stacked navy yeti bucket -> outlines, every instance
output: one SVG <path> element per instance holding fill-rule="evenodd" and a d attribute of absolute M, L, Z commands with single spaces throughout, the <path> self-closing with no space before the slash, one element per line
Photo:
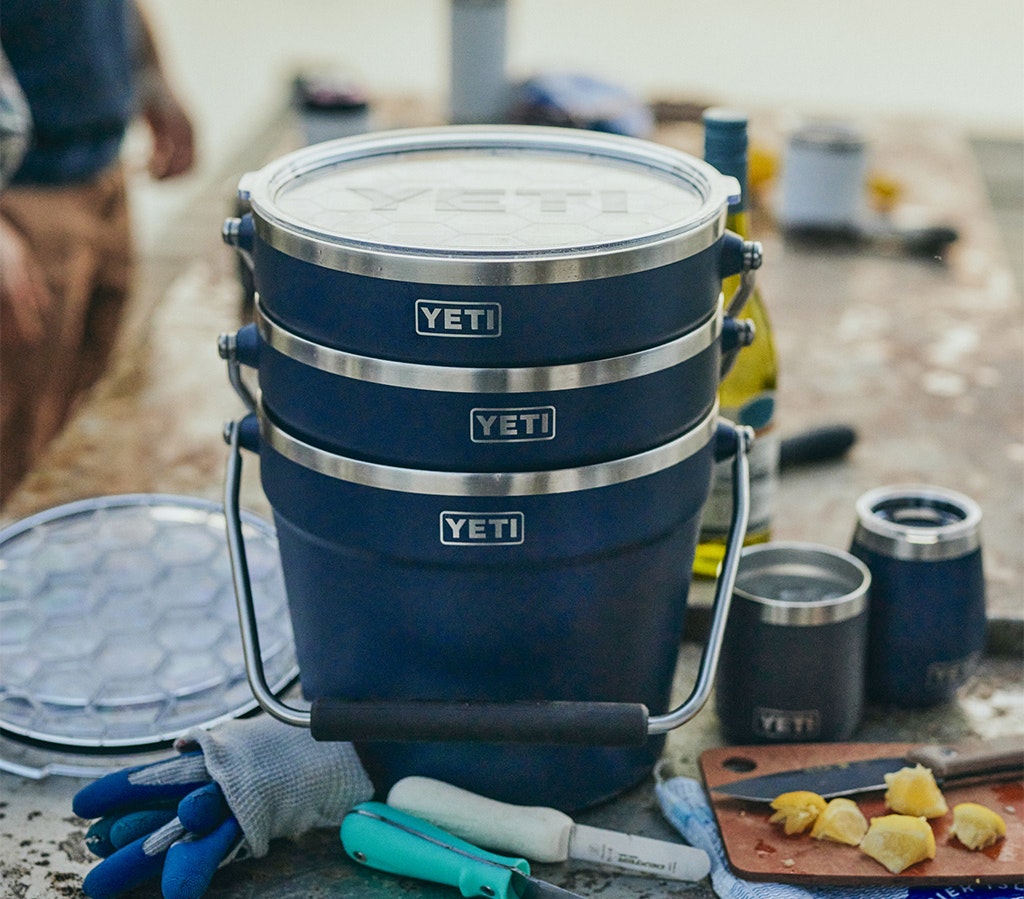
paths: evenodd
<path fill-rule="evenodd" d="M 418 129 L 347 138 L 299 150 L 244 178 L 239 192 L 251 211 L 226 223 L 225 236 L 251 263 L 256 289 L 255 322 L 220 340 L 232 381 L 251 409 L 229 428 L 228 530 L 247 661 L 257 697 L 269 712 L 324 739 L 352 740 L 380 791 L 407 774 L 429 775 L 505 801 L 578 809 L 614 795 L 647 775 L 661 749 L 661 734 L 694 714 L 707 695 L 731 587 L 720 582 L 713 627 L 694 693 L 679 709 L 669 705 L 700 516 L 716 456 L 733 454 L 742 469 L 748 435 L 717 418 L 716 395 L 723 355 L 743 334 L 722 311 L 721 278 L 757 267 L 759 251 L 723 228 L 735 182 L 679 151 L 632 139 L 571 130 L 497 126 Z M 258 633 L 236 519 L 242 449 L 258 455 L 263 489 L 273 509 L 302 683 L 312 711 L 287 707 L 266 690 L 259 666 Z M 739 492 L 724 582 L 733 576 L 745 520 L 745 482 Z M 253 369 L 259 390 L 250 392 L 243 369 Z"/>

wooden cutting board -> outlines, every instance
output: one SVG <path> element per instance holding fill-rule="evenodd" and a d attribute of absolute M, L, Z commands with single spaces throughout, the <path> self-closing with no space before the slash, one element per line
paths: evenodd
<path fill-rule="evenodd" d="M 999 813 L 1007 824 L 1007 837 L 988 850 L 970 851 L 949 834 L 953 811 L 931 822 L 936 840 L 936 857 L 895 875 L 855 847 L 811 838 L 808 833 L 786 837 L 780 825 L 768 823 L 772 811 L 768 804 L 734 799 L 715 793 L 713 788 L 743 778 L 809 766 L 903 754 L 913 744 L 897 743 L 833 743 L 730 747 L 707 750 L 700 756 L 700 766 L 730 865 L 737 875 L 752 880 L 811 884 L 873 884 L 897 881 L 902 885 L 950 886 L 973 883 L 1009 883 L 1024 877 L 1024 782 L 1020 779 L 984 784 L 975 784 L 943 791 L 950 809 L 959 802 L 975 801 Z M 851 796 L 867 818 L 887 814 L 882 791 Z M 737 762 L 748 770 L 736 771 Z"/>

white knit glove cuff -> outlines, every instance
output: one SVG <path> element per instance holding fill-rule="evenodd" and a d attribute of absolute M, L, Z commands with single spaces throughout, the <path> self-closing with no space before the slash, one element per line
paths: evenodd
<path fill-rule="evenodd" d="M 259 858 L 267 853 L 270 840 L 281 837 L 294 838 L 314 828 L 339 827 L 343 817 L 354 805 L 372 797 L 373 787 L 360 762 L 351 743 L 316 742 L 307 729 L 289 726 L 267 716 L 260 716 L 252 719 L 234 721 L 209 731 L 196 728 L 189 731 L 178 745 L 197 744 L 202 750 L 208 772 L 220 787 L 240 826 L 252 855 Z"/>

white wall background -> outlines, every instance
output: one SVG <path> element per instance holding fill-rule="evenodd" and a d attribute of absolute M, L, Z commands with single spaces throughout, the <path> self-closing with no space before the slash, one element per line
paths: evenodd
<path fill-rule="evenodd" d="M 826 0 L 508 0 L 508 72 L 513 79 L 552 69 L 588 72 L 622 84 L 646 96 L 778 107 L 811 114 L 941 117 L 976 133 L 1024 136 L 1024 0 L 857 0 L 856 4 Z M 320 62 L 350 67 L 372 93 L 418 93 L 447 96 L 449 0 L 147 0 L 170 71 L 197 118 L 204 169 L 215 170 L 284 101 L 291 76 L 298 67 Z"/>

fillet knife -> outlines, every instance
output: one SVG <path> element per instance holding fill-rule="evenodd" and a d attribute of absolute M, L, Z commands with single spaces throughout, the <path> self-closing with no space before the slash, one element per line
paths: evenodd
<path fill-rule="evenodd" d="M 508 858 L 487 852 L 440 829 L 423 820 L 378 802 L 365 802 L 354 807 L 343 819 L 340 831 L 342 845 L 348 855 L 358 863 L 392 874 L 417 878 L 456 887 L 464 897 L 487 897 L 491 899 L 585 899 L 578 894 L 530 876 L 530 865 L 525 859 Z"/>
<path fill-rule="evenodd" d="M 562 862 L 572 858 L 674 880 L 697 881 L 709 874 L 710 861 L 706 852 L 696 847 L 577 824 L 566 814 L 553 808 L 515 805 L 497 801 L 432 778 L 412 776 L 398 781 L 391 789 L 386 800 L 390 806 L 420 817 L 462 838 L 497 851 L 510 852 L 538 862 Z"/>
<path fill-rule="evenodd" d="M 952 787 L 1017 777 L 1024 773 L 1024 736 L 1019 734 L 985 741 L 974 741 L 955 744 L 934 744 L 918 746 L 901 755 L 802 768 L 742 779 L 711 788 L 712 792 L 752 801 L 770 801 L 783 793 L 796 790 L 806 790 L 817 793 L 826 799 L 886 789 L 885 775 L 918 763 L 930 769 L 941 787 Z"/>

